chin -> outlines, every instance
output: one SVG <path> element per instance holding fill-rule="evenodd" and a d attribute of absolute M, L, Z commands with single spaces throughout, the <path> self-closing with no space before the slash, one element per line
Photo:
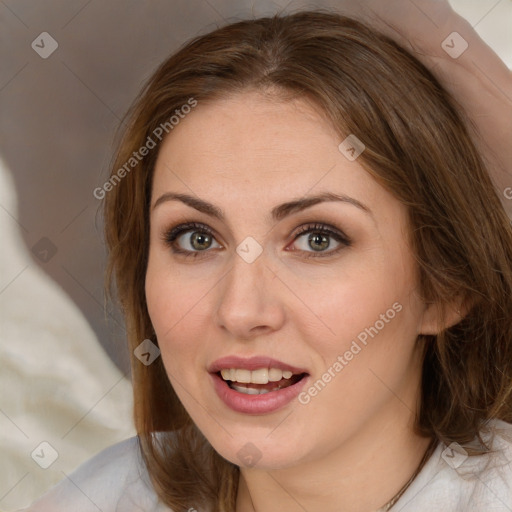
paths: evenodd
<path fill-rule="evenodd" d="M 217 453 L 230 462 L 244 469 L 276 470 L 289 468 L 298 465 L 305 455 L 297 450 L 297 443 L 288 441 L 285 445 L 281 439 L 268 437 L 268 432 L 263 431 L 258 435 L 235 435 L 223 440 L 213 440 L 207 437 L 210 442 Z M 301 445 L 301 449 L 306 448 Z"/>

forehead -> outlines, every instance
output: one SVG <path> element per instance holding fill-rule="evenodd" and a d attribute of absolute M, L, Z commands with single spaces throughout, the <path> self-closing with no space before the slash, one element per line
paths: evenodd
<path fill-rule="evenodd" d="M 152 204 L 163 194 L 171 192 L 194 195 L 220 207 L 228 218 L 240 218 L 241 212 L 247 220 L 252 214 L 268 218 L 268 212 L 277 205 L 298 198 L 328 192 L 350 196 L 371 207 L 382 218 L 391 219 L 404 213 L 400 203 L 389 194 L 360 164 L 358 160 L 351 161 L 338 149 L 342 138 L 315 105 L 303 99 L 279 101 L 251 92 L 197 105 L 195 109 L 181 121 L 163 141 L 156 164 L 152 193 Z"/>
<path fill-rule="evenodd" d="M 237 181 L 250 181 L 255 185 L 260 180 L 265 182 L 267 186 L 281 182 L 299 179 L 310 188 L 334 166 L 344 166 L 348 161 L 342 157 L 338 148 L 341 138 L 327 121 L 322 112 L 305 99 L 299 99 L 283 101 L 268 98 L 256 92 L 246 92 L 211 102 L 200 104 L 176 126 L 164 140 L 160 148 L 155 170 L 154 187 L 179 181 L 179 176 L 199 185 L 210 179 Z M 354 161 L 349 167 L 360 173 L 365 171 Z"/>
<path fill-rule="evenodd" d="M 290 156 L 297 155 L 306 138 L 310 141 L 307 145 L 316 148 L 315 153 L 324 149 L 326 145 L 336 145 L 337 136 L 333 132 L 332 127 L 323 119 L 320 111 L 304 99 L 282 101 L 277 99 L 270 99 L 256 92 L 246 92 L 210 102 L 203 103 L 199 102 L 197 107 L 176 126 L 163 143 L 161 153 L 174 153 L 172 160 L 196 159 L 207 153 L 209 158 L 225 159 L 243 153 L 262 158 L 275 152 L 286 153 Z"/>

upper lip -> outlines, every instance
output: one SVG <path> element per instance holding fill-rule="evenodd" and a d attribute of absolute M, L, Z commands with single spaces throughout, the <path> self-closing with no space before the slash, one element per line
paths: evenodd
<path fill-rule="evenodd" d="M 209 373 L 215 373 L 223 369 L 235 368 L 237 369 L 256 370 L 262 368 L 276 368 L 284 371 L 288 370 L 295 374 L 309 373 L 305 369 L 293 366 L 278 360 L 264 356 L 255 356 L 248 358 L 244 358 L 233 355 L 232 356 L 228 356 L 215 360 L 208 368 Z"/>

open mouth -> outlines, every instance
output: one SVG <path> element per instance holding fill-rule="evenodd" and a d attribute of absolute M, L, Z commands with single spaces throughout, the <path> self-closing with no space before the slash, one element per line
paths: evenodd
<path fill-rule="evenodd" d="M 259 395 L 281 390 L 295 384 L 308 375 L 307 373 L 294 374 L 290 371 L 283 371 L 274 368 L 268 369 L 264 368 L 252 371 L 236 369 L 231 368 L 222 370 L 216 373 L 221 379 L 225 381 L 229 388 L 241 393 L 248 395 Z"/>
<path fill-rule="evenodd" d="M 305 368 L 295 367 L 267 357 L 259 356 L 243 359 L 236 356 L 230 356 L 219 360 L 210 365 L 209 371 L 214 389 L 221 401 L 228 407 L 238 413 L 256 415 L 261 415 L 273 413 L 292 403 L 303 388 L 307 385 L 310 375 Z"/>

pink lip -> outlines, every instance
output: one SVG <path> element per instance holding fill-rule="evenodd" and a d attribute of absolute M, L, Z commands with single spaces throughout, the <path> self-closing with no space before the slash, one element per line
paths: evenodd
<path fill-rule="evenodd" d="M 274 368 L 291 371 L 294 374 L 309 373 L 306 369 L 295 367 L 274 359 L 264 356 L 256 356 L 248 358 L 243 358 L 236 356 L 228 356 L 219 359 L 214 362 L 208 367 L 208 371 L 214 374 L 223 369 L 230 368 L 234 368 L 251 370 L 256 370 L 260 368 Z"/>
<path fill-rule="evenodd" d="M 287 364 L 281 361 L 264 356 L 255 356 L 248 358 L 242 358 L 238 356 L 226 356 L 215 361 L 208 367 L 214 388 L 218 396 L 228 407 L 237 412 L 248 414 L 262 414 L 274 412 L 292 401 L 299 393 L 309 378 L 308 370 Z M 274 368 L 290 371 L 294 374 L 306 374 L 299 382 L 280 390 L 273 391 L 260 395 L 247 395 L 230 388 L 218 373 L 221 369 L 234 368 L 250 370 L 256 370 L 260 368 Z"/>
<path fill-rule="evenodd" d="M 294 384 L 280 390 L 270 392 L 260 395 L 246 395 L 230 388 L 226 381 L 216 373 L 210 373 L 210 377 L 212 381 L 215 391 L 224 404 L 236 412 L 255 415 L 274 412 L 288 404 L 295 398 L 296 398 L 309 379 L 309 375 L 304 376 L 301 380 Z M 234 366 L 240 368 L 240 366 Z"/>

